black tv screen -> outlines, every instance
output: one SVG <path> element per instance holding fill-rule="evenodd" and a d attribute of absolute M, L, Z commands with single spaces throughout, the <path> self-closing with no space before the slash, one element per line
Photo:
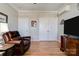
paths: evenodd
<path fill-rule="evenodd" d="M 79 16 L 75 17 L 74 17 L 70 19 L 64 21 L 64 34 L 70 35 L 79 36 Z"/>

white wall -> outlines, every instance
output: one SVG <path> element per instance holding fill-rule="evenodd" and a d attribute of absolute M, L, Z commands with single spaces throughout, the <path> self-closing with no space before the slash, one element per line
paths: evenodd
<path fill-rule="evenodd" d="M 63 33 L 64 35 L 64 25 L 60 25 L 60 23 L 62 19 L 66 20 L 73 17 L 78 16 L 79 16 L 79 11 L 77 7 L 78 7 L 77 4 L 78 3 L 71 3 L 70 6 L 70 10 L 68 12 L 64 13 L 61 15 L 59 15 L 59 17 L 58 21 L 59 19 L 58 24 L 58 39 L 60 39 L 60 37 Z"/>
<path fill-rule="evenodd" d="M 4 3 L 1 4 L 0 2 L 0 12 L 1 12 L 8 15 L 8 21 L 9 29 L 10 31 L 14 30 L 18 30 L 18 14 L 16 10 L 15 10 L 7 4 L 2 4 Z"/>
<path fill-rule="evenodd" d="M 40 17 L 48 17 L 48 18 L 51 18 L 51 20 L 49 20 L 52 25 L 51 25 L 52 27 L 49 27 L 55 29 L 50 32 L 53 33 L 53 35 L 51 34 L 53 39 L 55 40 L 56 39 L 57 40 L 57 25 L 58 25 L 58 18 L 57 18 L 57 13 L 56 12 L 50 12 L 48 11 L 48 12 L 43 12 L 43 11 L 40 11 L 38 12 L 38 11 L 34 11 L 34 12 L 32 11 L 19 12 L 19 18 L 18 21 L 20 22 L 18 23 L 18 29 L 20 32 L 22 36 L 23 34 L 26 34 L 24 35 L 25 36 L 25 35 L 31 35 L 32 36 L 32 40 L 34 40 L 34 41 L 38 41 L 39 38 L 39 23 L 38 22 L 39 22 L 39 19 Z M 36 28 L 31 27 L 31 20 L 36 20 L 38 24 L 37 25 Z M 25 27 L 22 26 L 23 23 L 20 21 L 25 19 L 25 21 L 30 22 L 26 24 L 26 26 Z M 45 21 L 45 19 L 43 21 Z M 22 29 L 22 27 L 24 28 Z M 29 28 L 28 30 L 27 28 Z M 26 31 L 24 29 L 26 29 Z M 27 26 L 27 25 L 29 25 Z M 26 32 L 26 31 L 28 31 Z M 21 19 L 20 19 L 21 18 Z M 22 24 L 21 24 L 22 23 Z M 25 32 L 24 31 L 25 31 Z M 30 33 L 30 34 L 29 34 Z"/>

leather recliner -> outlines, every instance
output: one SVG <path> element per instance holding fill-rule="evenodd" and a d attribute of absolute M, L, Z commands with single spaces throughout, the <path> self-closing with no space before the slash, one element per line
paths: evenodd
<path fill-rule="evenodd" d="M 22 37 L 20 35 L 18 31 L 10 31 L 5 33 L 4 32 L 3 36 L 5 43 L 10 44 L 15 44 L 15 48 L 14 53 L 16 55 L 23 55 L 27 50 L 28 52 L 28 50 L 30 46 L 31 40 L 30 42 L 31 38 L 30 36 Z"/>

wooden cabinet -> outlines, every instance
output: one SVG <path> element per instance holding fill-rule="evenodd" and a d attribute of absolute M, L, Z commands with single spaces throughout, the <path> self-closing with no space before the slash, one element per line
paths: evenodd
<path fill-rule="evenodd" d="M 77 44 L 76 46 L 77 40 L 72 38 L 68 37 L 66 41 L 66 46 L 65 53 L 68 55 L 76 55 L 76 48 Z"/>
<path fill-rule="evenodd" d="M 66 37 L 65 36 L 61 36 L 61 45 L 60 49 L 61 51 L 65 51 L 66 43 Z"/>
<path fill-rule="evenodd" d="M 77 42 L 76 46 L 77 44 L 76 49 L 76 55 L 79 56 L 79 40 L 77 40 Z"/>
<path fill-rule="evenodd" d="M 63 50 L 64 50 L 65 54 L 71 56 L 75 56 L 79 55 L 79 39 L 73 36 L 60 36 L 64 38 L 62 39 L 61 37 L 61 45 L 60 49 Z M 63 42 L 62 43 L 62 41 L 63 41 Z"/>

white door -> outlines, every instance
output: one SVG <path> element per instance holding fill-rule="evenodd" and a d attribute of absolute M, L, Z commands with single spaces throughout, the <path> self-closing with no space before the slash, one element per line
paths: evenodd
<path fill-rule="evenodd" d="M 48 33 L 49 40 L 56 41 L 57 39 L 57 18 L 55 17 L 52 18 L 51 16 L 49 19 L 49 27 L 48 25 L 49 29 L 49 35 Z"/>
<path fill-rule="evenodd" d="M 40 17 L 39 20 L 39 40 L 42 41 L 56 41 L 57 39 L 57 21 L 56 17 Z"/>
<path fill-rule="evenodd" d="M 38 22 L 37 18 L 31 18 L 31 30 L 30 34 L 31 32 L 31 37 L 32 39 L 30 40 L 35 41 L 39 41 L 38 34 L 39 33 L 38 30 L 39 30 L 38 27 Z M 34 23 L 33 24 L 33 22 L 34 22 Z"/>
<path fill-rule="evenodd" d="M 30 22 L 29 18 L 25 17 L 19 17 L 18 24 L 18 29 L 22 37 L 23 36 L 30 36 Z"/>
<path fill-rule="evenodd" d="M 48 40 L 48 31 L 49 33 L 48 24 L 48 19 L 46 17 L 42 17 L 40 18 L 39 19 L 39 39 L 40 41 L 44 41 Z"/>

